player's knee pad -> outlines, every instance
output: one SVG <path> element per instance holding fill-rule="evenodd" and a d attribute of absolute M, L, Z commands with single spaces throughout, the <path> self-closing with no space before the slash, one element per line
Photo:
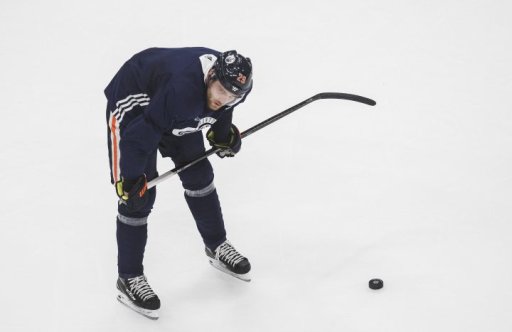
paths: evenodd
<path fill-rule="evenodd" d="M 196 197 L 196 198 L 200 197 L 204 197 L 209 195 L 215 191 L 216 190 L 213 180 L 210 184 L 202 188 L 197 189 L 193 190 L 189 189 L 185 189 L 185 195 L 189 197 Z"/>
<path fill-rule="evenodd" d="M 127 225 L 132 226 L 142 226 L 148 223 L 147 222 L 148 217 L 131 217 L 125 216 L 121 214 L 118 214 L 117 219 L 120 222 Z"/>
<path fill-rule="evenodd" d="M 178 173 L 184 189 L 189 190 L 199 190 L 206 187 L 212 183 L 214 178 L 213 169 L 209 161 L 208 160 L 204 160 L 187 169 L 182 172 Z"/>

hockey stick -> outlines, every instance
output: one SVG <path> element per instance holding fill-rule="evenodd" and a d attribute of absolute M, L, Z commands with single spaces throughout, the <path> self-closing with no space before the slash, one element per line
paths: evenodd
<path fill-rule="evenodd" d="M 376 105 L 375 101 L 371 99 L 357 95 L 334 92 L 326 92 L 322 93 L 319 93 L 305 100 L 300 103 L 285 110 L 265 120 L 241 133 L 241 137 L 242 139 L 265 127 L 278 120 L 303 107 L 314 101 L 322 99 L 338 99 L 355 101 L 372 106 Z M 148 189 L 153 187 L 164 180 L 177 174 L 192 166 L 217 152 L 221 151 L 221 149 L 211 148 L 203 155 L 194 160 L 189 163 L 182 166 L 176 167 L 173 169 L 148 182 L 147 187 Z"/>

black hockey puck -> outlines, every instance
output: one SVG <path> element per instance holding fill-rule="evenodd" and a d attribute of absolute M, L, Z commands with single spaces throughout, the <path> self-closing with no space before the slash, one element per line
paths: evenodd
<path fill-rule="evenodd" d="M 369 282 L 369 287 L 374 290 L 383 288 L 383 281 L 380 279 L 371 279 Z"/>

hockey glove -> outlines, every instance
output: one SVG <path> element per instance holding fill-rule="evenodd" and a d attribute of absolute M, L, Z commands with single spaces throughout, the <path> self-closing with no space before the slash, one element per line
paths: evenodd
<path fill-rule="evenodd" d="M 131 180 L 126 179 L 116 182 L 116 192 L 120 200 L 120 204 L 126 204 L 129 209 L 133 211 L 137 211 L 144 207 L 148 200 L 147 189 L 147 181 L 145 175 L 141 175 L 139 178 Z"/>
<path fill-rule="evenodd" d="M 208 130 L 206 136 L 209 143 L 212 147 L 221 149 L 221 151 L 217 152 L 217 155 L 222 158 L 227 157 L 234 157 L 236 153 L 240 152 L 242 140 L 240 133 L 237 127 L 232 124 L 229 133 L 228 138 L 228 142 L 217 142 L 215 138 L 215 132 L 211 129 Z"/>

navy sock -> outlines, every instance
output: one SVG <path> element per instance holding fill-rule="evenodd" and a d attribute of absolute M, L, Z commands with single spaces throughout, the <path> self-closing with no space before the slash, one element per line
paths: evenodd
<path fill-rule="evenodd" d="M 127 278 L 138 276 L 143 274 L 143 260 L 145 248 L 147 240 L 147 224 L 139 226 L 131 226 L 123 223 L 117 220 L 117 231 L 116 231 L 118 250 L 118 272 L 120 277 Z"/>
<path fill-rule="evenodd" d="M 201 235 L 206 246 L 213 250 L 219 245 L 226 240 L 226 234 L 220 204 L 216 190 L 206 196 L 202 197 L 191 197 L 185 194 L 185 198 L 189 207 L 196 222 L 196 225 Z"/>

